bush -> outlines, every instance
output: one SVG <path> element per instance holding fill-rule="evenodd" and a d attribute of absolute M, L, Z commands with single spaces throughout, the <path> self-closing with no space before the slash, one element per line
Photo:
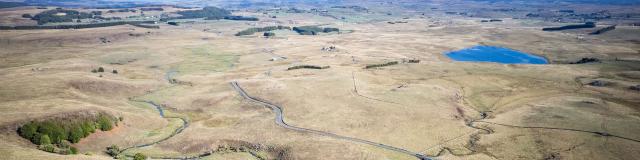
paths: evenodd
<path fill-rule="evenodd" d="M 68 135 L 67 131 L 59 124 L 57 124 L 51 121 L 44 121 L 46 122 L 41 122 L 38 128 L 38 132 L 44 135 L 48 135 L 50 138 L 52 143 L 57 144 L 61 143 L 62 141 L 67 139 Z"/>
<path fill-rule="evenodd" d="M 112 119 L 105 115 L 100 115 L 98 118 L 97 123 L 98 121 L 98 127 L 103 131 L 108 131 L 112 129 L 113 128 L 113 124 Z"/>
<path fill-rule="evenodd" d="M 48 144 L 46 145 L 42 145 L 38 148 L 40 149 L 47 152 L 55 153 L 55 148 L 52 144 Z"/>
<path fill-rule="evenodd" d="M 37 132 L 37 126 L 34 122 L 30 122 L 26 124 L 19 128 L 19 135 L 24 138 L 29 139 L 31 140 Z"/>
<path fill-rule="evenodd" d="M 146 160 L 147 158 L 147 156 L 141 153 L 136 153 L 133 158 L 135 160 Z"/>
<path fill-rule="evenodd" d="M 70 154 L 78 154 L 78 151 L 76 147 L 70 147 Z"/>
<path fill-rule="evenodd" d="M 95 132 L 95 124 L 92 122 L 84 122 L 83 121 L 82 126 L 83 133 L 85 137 Z"/>
<path fill-rule="evenodd" d="M 44 134 L 46 135 L 43 135 L 41 136 L 39 141 L 39 145 L 50 145 L 51 143 L 51 141 L 48 135 Z"/>
<path fill-rule="evenodd" d="M 264 32 L 263 36 L 267 37 L 271 37 L 275 36 L 275 33 L 271 32 Z"/>
<path fill-rule="evenodd" d="M 23 18 L 27 18 L 31 19 L 32 17 L 32 15 L 28 14 L 23 14 L 22 16 Z"/>
<path fill-rule="evenodd" d="M 106 152 L 104 152 L 111 156 L 115 158 L 120 154 L 120 149 L 119 147 L 115 145 L 112 145 L 106 148 Z"/>
<path fill-rule="evenodd" d="M 104 68 L 103 67 L 99 67 L 97 71 L 100 72 L 104 72 Z"/>
<path fill-rule="evenodd" d="M 118 71 L 114 69 L 115 70 L 112 70 L 113 75 L 114 74 L 118 74 Z"/>
<path fill-rule="evenodd" d="M 79 125 L 72 128 L 70 134 L 68 138 L 69 141 L 73 143 L 76 143 L 80 141 L 80 139 L 85 137 L 85 134 L 81 126 Z"/>

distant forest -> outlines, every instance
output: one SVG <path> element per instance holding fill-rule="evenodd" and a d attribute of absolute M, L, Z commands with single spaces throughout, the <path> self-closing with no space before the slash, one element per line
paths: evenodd
<path fill-rule="evenodd" d="M 180 17 L 176 17 L 166 18 L 161 19 L 161 21 L 167 21 L 173 19 L 187 19 L 200 18 L 204 18 L 207 20 L 217 20 L 224 19 L 231 20 L 252 21 L 257 21 L 260 19 L 253 17 L 235 16 L 231 15 L 231 12 L 227 10 L 215 7 L 204 7 L 203 9 L 199 10 L 194 10 L 180 11 L 176 13 L 181 15 Z"/>
<path fill-rule="evenodd" d="M 48 23 L 65 22 L 71 22 L 75 19 L 84 19 L 93 18 L 93 14 L 91 13 L 81 12 L 73 10 L 59 9 L 53 9 L 55 10 L 50 10 L 39 13 L 32 17 L 32 19 L 37 21 L 40 25 Z"/>
<path fill-rule="evenodd" d="M 24 6 L 28 6 L 28 4 L 19 2 L 1 2 L 0 0 L 0 8 L 10 8 Z"/>

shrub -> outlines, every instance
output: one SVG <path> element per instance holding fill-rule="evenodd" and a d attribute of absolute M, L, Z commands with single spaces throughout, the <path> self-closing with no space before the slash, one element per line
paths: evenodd
<path fill-rule="evenodd" d="M 178 23 L 176 22 L 167 22 L 167 24 L 171 25 L 178 26 Z"/>
<path fill-rule="evenodd" d="M 118 71 L 114 69 L 115 70 L 112 70 L 113 75 L 114 74 L 118 74 Z"/>
<path fill-rule="evenodd" d="M 81 138 L 84 138 L 85 136 L 85 134 L 81 126 L 80 127 L 79 125 L 72 128 L 71 129 L 68 139 L 70 142 L 75 143 L 79 142 Z"/>
<path fill-rule="evenodd" d="M 51 143 L 51 141 L 48 135 L 44 134 L 46 135 L 42 135 L 40 138 L 39 143 L 41 145 L 50 145 Z"/>
<path fill-rule="evenodd" d="M 26 124 L 19 128 L 19 135 L 24 138 L 29 139 L 31 140 L 37 132 L 37 126 L 34 122 L 30 122 Z"/>
<path fill-rule="evenodd" d="M 30 18 L 28 19 L 32 18 L 32 15 L 28 14 L 23 14 L 22 17 L 25 18 Z"/>
<path fill-rule="evenodd" d="M 112 145 L 106 148 L 106 153 L 111 156 L 115 158 L 120 154 L 120 149 L 119 147 L 115 145 Z"/>
<path fill-rule="evenodd" d="M 70 154 L 78 154 L 78 151 L 76 147 L 70 147 Z"/>
<path fill-rule="evenodd" d="M 39 123 L 38 132 L 44 135 L 48 135 L 50 138 L 52 143 L 57 144 L 61 143 L 62 141 L 67 139 L 68 134 L 62 126 L 51 121 L 47 121 Z"/>
<path fill-rule="evenodd" d="M 146 160 L 147 158 L 147 156 L 141 153 L 136 153 L 133 158 L 135 160 Z"/>
<path fill-rule="evenodd" d="M 95 124 L 92 122 L 83 122 L 82 125 L 82 129 L 85 137 L 95 132 Z"/>
<path fill-rule="evenodd" d="M 264 32 L 263 36 L 267 37 L 271 37 L 275 36 L 275 33 L 271 32 Z"/>
<path fill-rule="evenodd" d="M 104 72 L 104 68 L 103 67 L 99 67 L 97 71 L 98 72 Z"/>
<path fill-rule="evenodd" d="M 42 145 L 38 148 L 44 151 L 53 153 L 55 152 L 55 148 L 52 144 L 48 144 L 46 145 Z"/>
<path fill-rule="evenodd" d="M 100 115 L 97 120 L 99 128 L 103 131 L 108 131 L 112 129 L 113 128 L 113 124 L 112 119 L 105 115 Z"/>

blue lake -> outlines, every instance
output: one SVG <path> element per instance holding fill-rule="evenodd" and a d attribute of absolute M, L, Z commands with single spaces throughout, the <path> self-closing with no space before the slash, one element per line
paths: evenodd
<path fill-rule="evenodd" d="M 514 50 L 507 48 L 492 46 L 475 46 L 473 47 L 451 52 L 445 53 L 448 57 L 456 61 L 486 62 L 492 62 L 508 64 L 548 64 L 548 62 L 545 58 L 538 56 Z"/>

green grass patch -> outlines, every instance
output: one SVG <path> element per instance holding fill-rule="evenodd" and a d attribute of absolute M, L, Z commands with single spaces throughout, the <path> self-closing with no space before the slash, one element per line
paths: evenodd
<path fill-rule="evenodd" d="M 183 61 L 179 63 L 175 67 L 179 74 L 181 75 L 197 73 L 218 72 L 222 72 L 232 68 L 239 58 L 237 55 L 233 55 L 231 54 L 218 52 L 211 48 L 206 46 L 198 46 L 196 47 L 185 48 L 187 51 Z"/>

